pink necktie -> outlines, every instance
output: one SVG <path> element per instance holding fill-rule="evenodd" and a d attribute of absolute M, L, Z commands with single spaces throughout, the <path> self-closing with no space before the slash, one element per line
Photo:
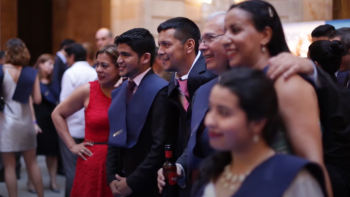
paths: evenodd
<path fill-rule="evenodd" d="M 187 87 L 187 80 L 188 79 L 184 80 L 177 79 L 177 81 L 178 81 L 181 92 L 186 96 L 184 96 L 183 105 L 184 109 L 187 111 L 189 104 L 189 103 L 186 97 L 189 97 L 189 93 Z"/>

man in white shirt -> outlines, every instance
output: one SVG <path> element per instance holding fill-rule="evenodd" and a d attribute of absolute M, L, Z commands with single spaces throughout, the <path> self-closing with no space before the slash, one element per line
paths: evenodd
<path fill-rule="evenodd" d="M 69 67 L 62 77 L 62 81 L 60 98 L 60 102 L 64 101 L 65 99 L 69 97 L 74 90 L 80 86 L 89 82 L 96 80 L 97 76 L 95 69 L 90 66 L 86 59 L 86 51 L 84 47 L 80 44 L 73 44 L 64 49 L 65 51 L 67 59 L 67 63 Z M 66 197 L 70 196 L 70 192 L 73 185 L 76 164 L 78 156 L 73 154 L 61 139 L 60 142 L 60 148 L 62 159 L 63 166 L 65 171 L 66 179 L 66 188 L 65 195 Z M 77 144 L 84 142 L 85 130 L 85 120 L 84 109 L 82 109 L 75 113 L 66 119 L 70 133 Z"/>

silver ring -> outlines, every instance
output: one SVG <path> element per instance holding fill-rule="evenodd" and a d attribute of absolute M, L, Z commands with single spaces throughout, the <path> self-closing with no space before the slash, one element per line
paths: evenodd
<path fill-rule="evenodd" d="M 83 149 L 79 152 L 83 153 L 85 151 Z"/>

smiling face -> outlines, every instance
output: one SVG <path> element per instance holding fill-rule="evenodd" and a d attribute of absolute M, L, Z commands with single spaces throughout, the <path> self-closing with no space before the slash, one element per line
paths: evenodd
<path fill-rule="evenodd" d="M 118 65 L 115 64 L 115 62 L 113 62 L 111 57 L 107 54 L 106 53 L 102 53 L 97 56 L 95 67 L 98 76 L 98 80 L 101 85 L 106 86 L 114 85 L 115 83 L 119 78 L 119 72 Z"/>
<path fill-rule="evenodd" d="M 209 100 L 209 104 L 210 108 L 206 116 L 205 120 L 205 124 L 209 130 L 209 138 L 210 144 L 214 149 L 222 151 L 226 151 L 237 150 L 253 143 L 252 139 L 254 135 L 252 131 L 249 128 L 249 123 L 245 111 L 240 108 L 239 102 L 239 98 L 234 94 L 227 88 L 219 85 L 215 85 L 212 90 L 210 96 Z"/>
<path fill-rule="evenodd" d="M 252 21 L 249 13 L 241 9 L 237 8 L 232 8 L 227 14 L 225 20 L 225 34 L 221 40 L 222 44 L 223 44 L 227 54 L 229 61 L 230 67 L 239 66 L 247 66 L 251 67 L 258 61 L 260 56 L 262 53 L 261 46 L 267 43 L 265 37 L 263 33 L 257 31 Z"/>
<path fill-rule="evenodd" d="M 131 49 L 131 47 L 124 43 L 120 44 L 118 44 L 117 49 L 117 50 L 119 54 L 118 61 L 117 60 L 119 67 L 119 73 L 121 77 L 128 77 L 132 79 L 134 78 L 141 73 L 142 68 L 141 59 L 136 52 Z"/>
<path fill-rule="evenodd" d="M 207 23 L 202 33 L 202 40 L 205 40 L 206 43 L 202 42 L 199 47 L 199 49 L 202 53 L 204 58 L 205 58 L 206 65 L 208 70 L 218 75 L 219 75 L 227 70 L 228 62 L 228 60 L 225 49 L 221 43 L 220 40 L 224 33 L 224 23 L 225 15 L 219 15 L 211 20 L 207 22 Z"/>
<path fill-rule="evenodd" d="M 158 54 L 162 62 L 163 67 L 165 71 L 170 72 L 179 72 L 179 66 L 183 65 L 183 62 L 185 62 L 185 57 L 188 56 L 185 49 L 184 44 L 182 44 L 180 40 L 179 40 L 174 37 L 175 29 L 168 29 L 159 33 L 158 42 L 159 45 Z"/>

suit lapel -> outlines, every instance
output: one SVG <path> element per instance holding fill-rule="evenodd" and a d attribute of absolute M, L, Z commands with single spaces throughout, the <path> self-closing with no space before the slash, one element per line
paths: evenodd
<path fill-rule="evenodd" d="M 212 88 L 218 81 L 218 77 L 199 88 L 196 94 L 192 110 L 191 127 L 191 134 L 188 145 L 188 166 L 192 169 L 196 169 L 196 167 L 202 159 L 196 157 L 193 152 L 194 148 L 197 143 L 197 134 L 198 130 L 201 126 L 209 107 L 209 96 Z"/>
<path fill-rule="evenodd" d="M 203 85 L 203 80 L 201 74 L 202 73 L 206 71 L 206 66 L 204 58 L 201 54 L 200 56 L 195 63 L 189 74 L 188 78 L 187 85 L 189 91 L 190 97 L 191 100 L 196 90 L 202 85 Z"/>
<path fill-rule="evenodd" d="M 179 99 L 179 92 L 178 87 L 179 86 L 175 85 L 174 78 L 173 76 L 168 86 L 168 100 L 177 107 L 182 117 L 186 117 L 187 113 L 184 109 L 182 104 L 181 103 Z"/>

